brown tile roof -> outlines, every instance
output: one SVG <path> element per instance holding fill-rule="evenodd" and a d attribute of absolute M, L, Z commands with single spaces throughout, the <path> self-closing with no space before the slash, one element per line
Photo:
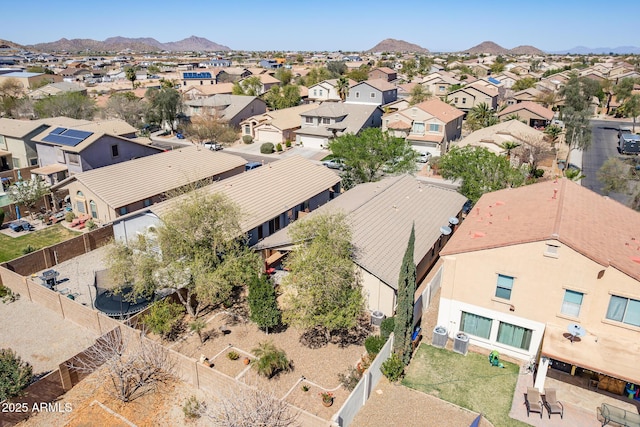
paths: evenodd
<path fill-rule="evenodd" d="M 555 181 L 548 181 L 513 189 L 505 189 L 483 195 L 442 251 L 442 256 L 546 240 L 556 240 L 605 267 L 611 266 L 640 281 L 640 214 L 612 199 L 602 196 L 571 181 L 564 178 Z"/>
<path fill-rule="evenodd" d="M 396 71 L 388 67 L 378 67 L 370 71 L 372 72 L 378 70 L 379 70 L 387 74 L 396 74 Z"/>
<path fill-rule="evenodd" d="M 444 102 L 437 98 L 434 98 L 415 105 L 415 107 L 419 108 L 424 111 L 432 115 L 440 120 L 445 123 L 448 123 L 464 115 L 464 113 L 456 108 Z"/>
<path fill-rule="evenodd" d="M 398 120 L 393 122 L 388 125 L 387 126 L 388 129 L 400 130 L 407 129 L 411 129 L 411 124 L 405 122 L 401 120 Z"/>
<path fill-rule="evenodd" d="M 523 101 L 523 102 L 511 105 L 506 108 L 499 113 L 498 112 L 498 117 L 506 116 L 512 114 L 516 113 L 521 110 L 527 110 L 547 120 L 552 120 L 554 116 L 554 112 L 550 109 L 546 108 L 541 105 L 531 101 Z"/>
<path fill-rule="evenodd" d="M 383 79 L 370 79 L 362 82 L 360 83 L 365 83 L 372 87 L 373 87 L 381 91 L 387 91 L 396 89 L 397 91 L 397 87 Z"/>

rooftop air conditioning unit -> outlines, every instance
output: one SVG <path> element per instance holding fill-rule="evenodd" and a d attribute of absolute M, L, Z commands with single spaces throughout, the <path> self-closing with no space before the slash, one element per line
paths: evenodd
<path fill-rule="evenodd" d="M 454 341 L 454 352 L 464 355 L 466 355 L 468 350 L 468 347 L 469 339 L 468 335 L 462 332 L 460 332 L 456 334 Z"/>
<path fill-rule="evenodd" d="M 438 326 L 434 328 L 433 335 L 432 344 L 434 347 L 443 348 L 445 347 L 448 341 L 448 337 L 446 328 L 442 326 Z"/>
<path fill-rule="evenodd" d="M 371 324 L 376 326 L 380 326 L 382 322 L 385 318 L 385 316 L 382 312 L 378 311 L 373 311 L 371 315 Z"/>

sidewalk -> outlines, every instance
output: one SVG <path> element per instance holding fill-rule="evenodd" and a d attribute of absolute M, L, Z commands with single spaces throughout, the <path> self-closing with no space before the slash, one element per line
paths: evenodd
<path fill-rule="evenodd" d="M 233 145 L 227 146 L 224 147 L 223 151 L 233 153 L 239 153 L 272 158 L 276 160 L 293 156 L 298 155 L 311 160 L 320 161 L 331 153 L 327 150 L 320 150 L 299 146 L 293 145 L 289 148 L 281 152 L 275 152 L 271 154 L 264 154 L 260 152 L 261 142 L 254 142 L 250 144 L 245 144 L 241 142 L 238 142 Z"/>

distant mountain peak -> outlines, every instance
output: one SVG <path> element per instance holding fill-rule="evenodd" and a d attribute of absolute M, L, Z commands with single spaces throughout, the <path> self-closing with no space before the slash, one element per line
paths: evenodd
<path fill-rule="evenodd" d="M 429 50 L 420 46 L 416 44 L 410 43 L 403 40 L 389 38 L 380 42 L 375 46 L 368 51 L 373 52 L 415 52 L 428 53 Z"/>
<path fill-rule="evenodd" d="M 485 41 L 469 49 L 462 51 L 466 53 L 477 54 L 485 53 L 494 55 L 505 54 L 509 53 L 509 50 L 491 41 Z"/>
<path fill-rule="evenodd" d="M 143 51 L 230 51 L 229 47 L 212 42 L 205 38 L 194 36 L 175 42 L 162 43 L 153 38 L 131 38 L 119 36 L 114 36 L 101 41 L 89 39 L 73 39 L 71 40 L 64 38 L 54 42 L 42 43 L 30 46 L 32 48 L 43 51 L 67 51 L 71 52 L 90 51 L 120 51 L 124 50 Z"/>

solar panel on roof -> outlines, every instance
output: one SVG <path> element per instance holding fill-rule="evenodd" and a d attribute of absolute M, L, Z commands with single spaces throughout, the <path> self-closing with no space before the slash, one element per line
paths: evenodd
<path fill-rule="evenodd" d="M 57 135 L 63 133 L 63 132 L 68 129 L 61 127 L 57 127 L 59 128 L 55 128 L 52 132 L 51 130 L 50 135 L 53 134 Z"/>
<path fill-rule="evenodd" d="M 70 129 L 62 128 L 56 128 L 42 139 L 44 141 L 62 145 L 74 147 L 86 139 L 94 133 L 92 132 L 82 131 Z"/>
<path fill-rule="evenodd" d="M 65 133 L 64 131 L 64 136 L 66 136 L 83 140 L 87 138 L 93 134 L 93 132 L 84 131 L 78 130 L 68 129 Z"/>

